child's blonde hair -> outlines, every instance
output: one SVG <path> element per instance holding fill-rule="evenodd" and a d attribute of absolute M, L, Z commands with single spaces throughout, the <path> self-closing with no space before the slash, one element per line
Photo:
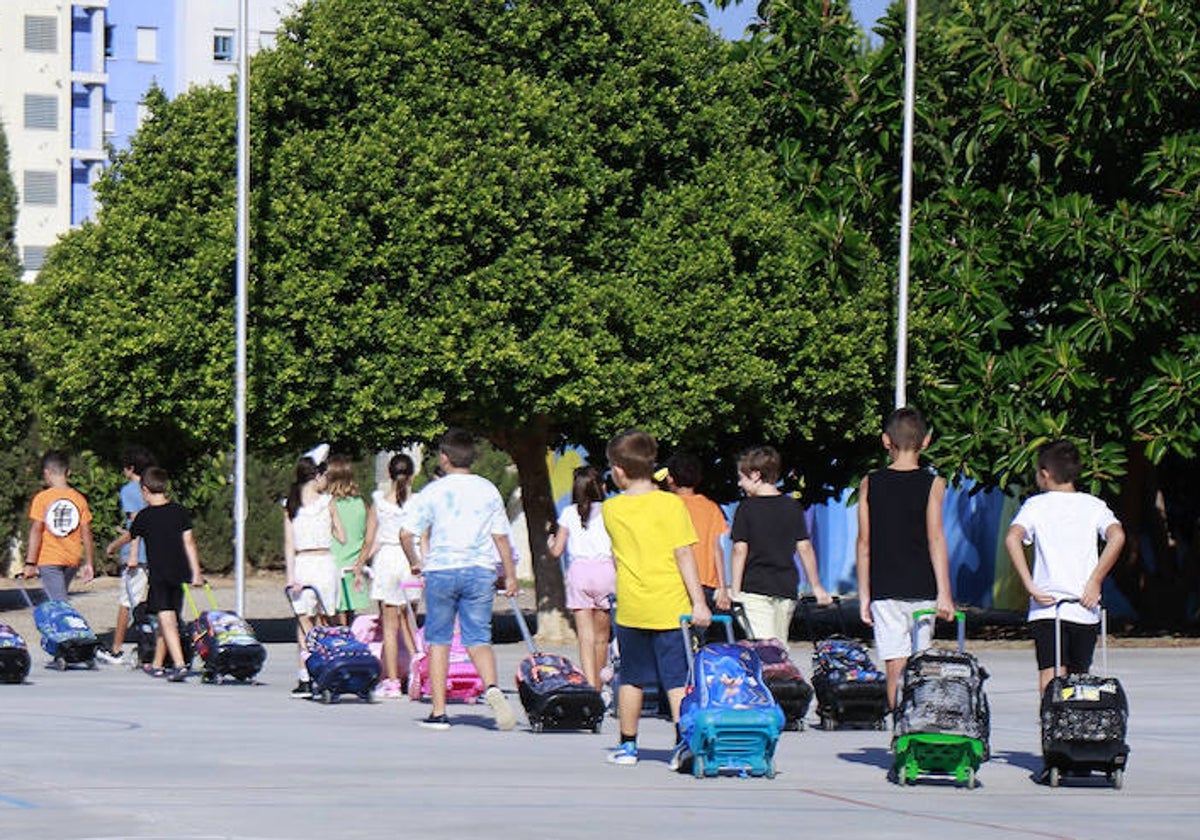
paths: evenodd
<path fill-rule="evenodd" d="M 353 463 L 346 455 L 334 454 L 328 459 L 326 472 L 327 484 L 327 490 L 333 497 L 338 499 L 359 496 L 360 492 L 355 479 Z"/>

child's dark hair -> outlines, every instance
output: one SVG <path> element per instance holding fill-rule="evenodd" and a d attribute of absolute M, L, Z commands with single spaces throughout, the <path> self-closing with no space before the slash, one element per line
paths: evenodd
<path fill-rule="evenodd" d="M 609 463 L 621 468 L 628 478 L 635 480 L 651 479 L 654 471 L 654 466 L 657 456 L 657 443 L 654 437 L 639 429 L 629 429 L 613 437 L 607 445 L 606 453 Z"/>
<path fill-rule="evenodd" d="M 347 498 L 359 496 L 360 492 L 354 474 L 354 468 L 352 460 L 348 456 L 339 453 L 333 455 L 328 459 L 326 473 L 328 481 L 328 492 L 336 498 Z"/>
<path fill-rule="evenodd" d="M 604 501 L 605 495 L 600 472 L 592 466 L 582 466 L 575 469 L 573 474 L 574 480 L 572 494 L 572 500 L 576 507 L 582 528 L 586 529 L 589 521 L 592 505 Z"/>
<path fill-rule="evenodd" d="M 1046 470 L 1057 484 L 1073 484 L 1078 480 L 1082 470 L 1082 461 L 1080 453 L 1075 444 L 1068 440 L 1060 439 L 1045 444 L 1038 450 L 1037 463 L 1038 470 Z"/>
<path fill-rule="evenodd" d="M 132 445 L 122 450 L 120 464 L 122 468 L 130 468 L 135 475 L 141 477 L 149 467 L 156 466 L 157 461 L 154 455 L 146 448 L 140 445 Z"/>
<path fill-rule="evenodd" d="M 442 436 L 439 441 L 439 452 L 445 454 L 453 467 L 461 469 L 470 468 L 476 458 L 476 449 L 474 436 L 464 429 L 456 427 L 450 427 Z"/>
<path fill-rule="evenodd" d="M 314 480 L 324 473 L 324 465 L 318 465 L 309 455 L 299 458 L 295 470 L 295 479 L 290 487 L 286 502 L 286 509 L 288 518 L 293 520 L 301 505 L 301 490 L 304 485 Z"/>
<path fill-rule="evenodd" d="M 66 453 L 60 450 L 49 450 L 43 454 L 40 464 L 42 470 L 47 470 L 53 474 L 66 475 L 69 470 L 69 458 Z"/>
<path fill-rule="evenodd" d="M 168 486 L 169 476 L 166 469 L 156 466 L 148 466 L 140 478 L 141 486 L 149 492 L 157 494 L 161 494 L 166 492 Z"/>
<path fill-rule="evenodd" d="M 408 501 L 410 484 L 407 480 L 414 474 L 414 461 L 409 455 L 401 453 L 393 456 L 388 462 L 388 474 L 392 484 L 392 492 L 395 503 L 399 506 L 403 506 Z"/>
<path fill-rule="evenodd" d="M 740 473 L 748 476 L 753 472 L 758 472 L 762 481 L 768 484 L 775 484 L 780 478 L 782 467 L 782 460 L 780 454 L 775 448 L 768 445 L 749 447 L 738 456 L 737 467 Z"/>
<path fill-rule="evenodd" d="M 914 407 L 905 406 L 894 410 L 886 421 L 884 431 L 891 440 L 893 446 L 900 451 L 920 452 L 928 432 L 926 422 L 921 412 Z"/>
<path fill-rule="evenodd" d="M 695 488 L 700 484 L 703 474 L 702 463 L 698 457 L 688 452 L 676 452 L 667 460 L 666 465 L 669 474 L 676 486 L 687 488 Z"/>

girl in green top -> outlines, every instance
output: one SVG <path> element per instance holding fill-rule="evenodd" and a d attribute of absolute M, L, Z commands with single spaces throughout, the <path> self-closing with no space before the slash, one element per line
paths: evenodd
<path fill-rule="evenodd" d="M 332 551 L 339 573 L 337 620 L 339 624 L 348 625 L 354 613 L 369 608 L 369 594 L 364 588 L 355 586 L 353 572 L 362 552 L 366 529 L 367 509 L 354 477 L 353 463 L 346 455 L 334 454 L 329 458 L 327 473 L 327 492 L 333 496 L 345 533 L 345 541 L 332 540 Z"/>

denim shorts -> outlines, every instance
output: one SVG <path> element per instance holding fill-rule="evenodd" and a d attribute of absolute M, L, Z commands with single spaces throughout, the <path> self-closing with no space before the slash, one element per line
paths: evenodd
<path fill-rule="evenodd" d="M 462 567 L 429 571 L 424 574 L 424 591 L 426 603 L 426 617 L 424 629 L 426 643 L 430 645 L 451 645 L 456 617 L 458 621 L 463 645 L 469 648 L 490 644 L 492 612 L 496 589 L 496 573 L 493 567 Z"/>

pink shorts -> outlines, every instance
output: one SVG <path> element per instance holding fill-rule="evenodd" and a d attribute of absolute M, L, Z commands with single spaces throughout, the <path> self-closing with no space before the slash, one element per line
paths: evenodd
<path fill-rule="evenodd" d="M 571 610 L 586 609 L 595 609 L 610 610 L 610 596 L 615 594 L 616 580 L 615 565 L 612 558 L 580 558 L 572 561 L 568 569 L 566 580 L 566 607 Z"/>

